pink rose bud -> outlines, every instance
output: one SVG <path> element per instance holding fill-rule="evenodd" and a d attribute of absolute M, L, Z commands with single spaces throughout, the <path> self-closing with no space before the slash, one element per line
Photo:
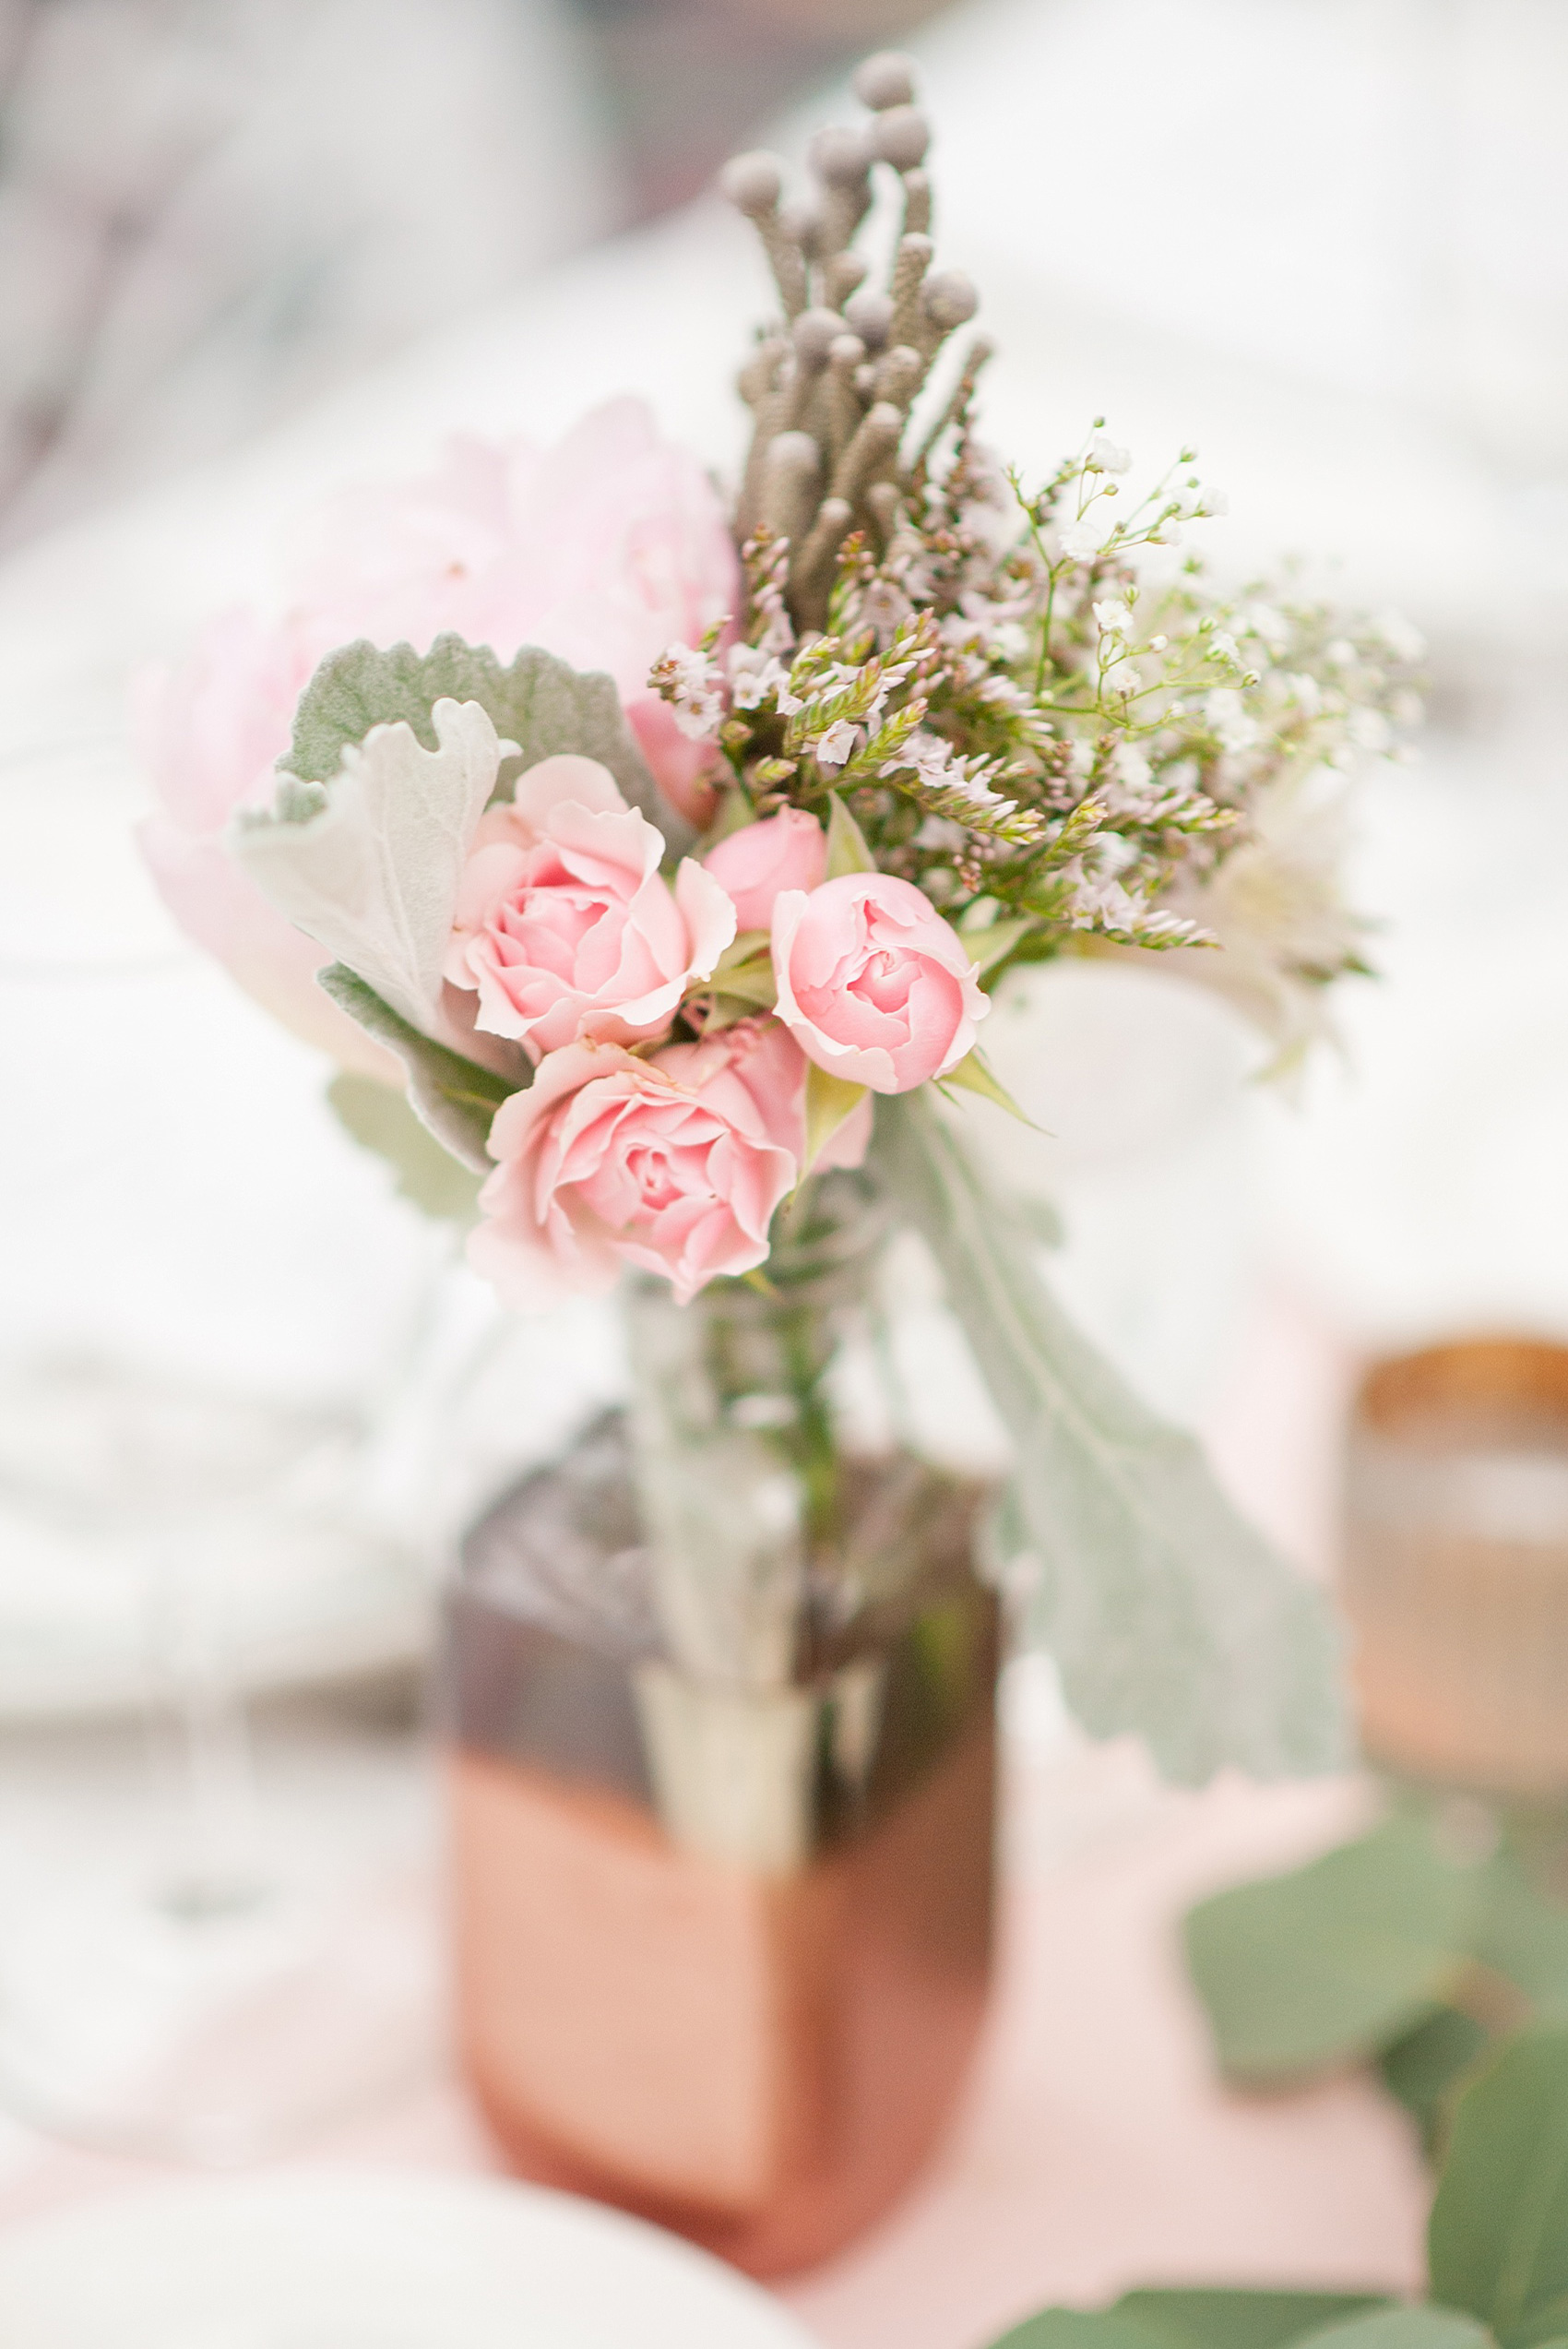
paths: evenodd
<path fill-rule="evenodd" d="M 812 891 L 821 884 L 826 859 L 826 835 L 815 818 L 802 810 L 787 806 L 773 817 L 750 825 L 724 839 L 705 859 L 706 870 L 721 884 L 734 903 L 738 931 L 770 930 L 775 901 L 781 890 Z"/>
<path fill-rule="evenodd" d="M 829 1073 L 885 1093 L 902 1092 L 954 1068 L 974 1048 L 976 1025 L 991 1008 L 958 936 L 912 883 L 877 873 L 846 875 L 810 892 L 784 891 L 773 908 L 772 948 L 779 1016 L 809 1057 Z"/>
<path fill-rule="evenodd" d="M 723 888 L 691 859 L 683 862 L 672 891 L 659 871 L 663 836 L 638 811 L 628 808 L 610 771 L 585 757 L 564 754 L 545 759 L 519 778 L 512 805 L 493 807 L 481 818 L 463 875 L 444 974 L 454 986 L 478 992 L 477 1028 L 521 1041 L 535 1061 L 583 1037 L 625 1044 L 657 1036 L 669 1026 L 691 982 L 708 976 L 735 933 L 735 912 Z"/>
<path fill-rule="evenodd" d="M 509 1098 L 495 1114 L 488 1146 L 499 1163 L 480 1195 L 483 1221 L 469 1238 L 469 1260 L 516 1309 L 543 1309 L 571 1294 L 606 1290 L 628 1263 L 667 1278 L 683 1304 L 717 1275 L 742 1273 L 765 1261 L 773 1213 L 796 1182 L 802 1142 L 803 1059 L 777 1022 L 754 1019 L 698 1043 L 672 1046 L 647 1060 L 608 1044 L 573 1044 L 544 1058 L 530 1088 Z"/>
<path fill-rule="evenodd" d="M 718 805 L 718 784 L 728 772 L 719 746 L 712 740 L 695 740 L 683 733 L 671 706 L 656 694 L 649 693 L 626 700 L 624 715 L 665 800 L 698 831 L 707 829 Z"/>

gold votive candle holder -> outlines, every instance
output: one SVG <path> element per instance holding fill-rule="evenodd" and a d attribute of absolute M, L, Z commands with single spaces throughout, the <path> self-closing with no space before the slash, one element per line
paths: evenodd
<path fill-rule="evenodd" d="M 1371 1760 L 1407 1778 L 1501 1797 L 1554 1802 L 1568 1796 L 1568 1348 L 1538 1339 L 1503 1335 L 1467 1338 L 1378 1362 L 1363 1377 L 1353 1404 L 1348 1437 L 1342 1592 L 1350 1621 L 1363 1747 Z"/>

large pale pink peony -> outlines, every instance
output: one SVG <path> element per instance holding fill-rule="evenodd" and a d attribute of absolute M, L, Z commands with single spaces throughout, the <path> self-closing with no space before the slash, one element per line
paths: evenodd
<path fill-rule="evenodd" d="M 512 1096 L 496 1113 L 488 1147 L 500 1163 L 480 1194 L 483 1220 L 468 1243 L 470 1260 L 514 1308 L 539 1310 L 572 1294 L 608 1289 L 628 1263 L 669 1279 L 683 1304 L 717 1275 L 743 1273 L 765 1261 L 772 1216 L 798 1178 L 804 1150 L 805 1059 L 777 1021 L 748 1020 L 699 1043 L 671 1046 L 646 1060 L 611 1044 L 573 1044 L 545 1057 L 529 1090 Z M 864 1149 L 870 1122 L 857 1114 L 817 1163 L 853 1163 Z"/>
<path fill-rule="evenodd" d="M 423 480 L 348 495 L 325 509 L 291 574 L 284 615 L 273 624 L 236 612 L 212 622 L 184 663 L 147 674 L 137 694 L 138 733 L 160 807 L 142 829 L 142 847 L 171 912 L 269 1009 L 346 1063 L 393 1075 L 393 1064 L 322 996 L 312 977 L 322 960 L 230 864 L 220 837 L 237 807 L 271 799 L 273 764 L 288 748 L 293 707 L 321 657 L 339 644 L 362 637 L 382 644 L 407 639 L 422 650 L 448 629 L 508 659 L 525 644 L 538 644 L 582 668 L 610 673 L 661 789 L 673 805 L 700 823 L 710 806 L 712 746 L 685 740 L 647 683 L 647 671 L 672 639 L 694 644 L 738 604 L 736 553 L 719 498 L 695 457 L 661 440 L 644 404 L 624 399 L 594 412 L 553 448 L 469 439 L 453 442 L 442 470 Z"/>
<path fill-rule="evenodd" d="M 180 670 L 148 670 L 138 682 L 137 709 L 141 751 L 162 804 L 137 828 L 142 853 L 163 900 L 186 934 L 224 965 L 246 993 L 283 1024 L 350 1069 L 394 1085 L 402 1083 L 399 1065 L 327 997 L 315 983 L 324 952 L 272 906 L 232 858 L 221 835 L 237 808 L 270 803 L 275 788 L 274 761 L 288 745 L 293 709 L 315 662 L 292 628 L 267 629 L 253 614 L 232 610 L 212 621 Z"/>
<path fill-rule="evenodd" d="M 809 1057 L 829 1073 L 883 1093 L 899 1093 L 951 1070 L 974 1048 L 977 1024 L 991 1008 L 961 940 L 919 889 L 904 880 L 877 873 L 843 875 L 809 892 L 784 891 L 775 903 L 771 940 L 779 1016 Z"/>
<path fill-rule="evenodd" d="M 512 804 L 493 807 L 481 819 L 464 871 L 445 978 L 458 988 L 478 991 L 477 1028 L 522 1042 L 535 1061 L 580 1038 L 628 1043 L 656 1036 L 668 1027 L 689 984 L 708 975 L 736 934 L 735 910 L 723 888 L 695 861 L 683 860 L 672 891 L 659 871 L 664 841 L 655 826 L 626 805 L 610 771 L 587 757 L 563 754 L 542 761 L 518 779 Z"/>
<path fill-rule="evenodd" d="M 744 827 L 723 840 L 705 859 L 707 870 L 722 884 L 734 903 L 739 931 L 770 930 L 775 901 L 781 890 L 813 890 L 822 882 L 826 858 L 826 835 L 816 819 L 805 811 L 787 806 L 770 817 Z"/>

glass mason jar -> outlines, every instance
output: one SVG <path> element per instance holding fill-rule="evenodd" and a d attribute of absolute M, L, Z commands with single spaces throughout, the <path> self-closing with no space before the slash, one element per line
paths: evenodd
<path fill-rule="evenodd" d="M 876 1300 L 885 1209 L 867 1177 L 834 1174 L 804 1187 L 758 1282 L 719 1279 L 683 1309 L 663 1282 L 637 1279 L 627 1295 L 634 1396 L 593 1425 L 559 1463 L 527 1476 L 471 1532 L 450 1602 L 447 1673 L 459 2038 L 472 2085 L 510 2160 L 529 2176 L 611 2200 L 684 2233 L 759 2274 L 822 2259 L 871 2221 L 921 2166 L 963 2082 L 984 2011 L 991 1966 L 997 1602 L 973 1565 L 982 1484 L 928 1464 L 904 1437 L 893 1350 Z"/>

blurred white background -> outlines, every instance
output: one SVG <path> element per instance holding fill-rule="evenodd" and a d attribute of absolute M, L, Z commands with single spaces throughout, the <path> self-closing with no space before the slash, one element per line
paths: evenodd
<path fill-rule="evenodd" d="M 596 400 L 632 388 L 720 470 L 741 441 L 730 375 L 766 291 L 746 229 L 707 195 L 671 208 L 731 145 L 761 136 L 798 155 L 813 125 L 844 107 L 844 61 L 908 29 L 935 120 L 941 249 L 976 276 L 1002 356 L 987 387 L 989 429 L 1027 467 L 1043 468 L 1100 412 L 1150 471 L 1190 438 L 1231 508 L 1205 536 L 1215 566 L 1239 578 L 1300 554 L 1314 585 L 1409 614 L 1430 638 L 1433 718 L 1422 768 L 1377 779 L 1363 813 L 1357 888 L 1380 918 L 1381 985 L 1351 987 L 1341 1012 L 1345 1043 L 1287 1104 L 1247 1089 L 1240 1042 L 1215 1107 L 1213 1007 L 1191 1003 L 1188 1041 L 1156 1056 L 1192 1072 L 1187 1105 L 1141 1093 L 1143 1013 L 1075 980 L 1041 1013 L 1037 1090 L 1057 1145 L 1038 1180 L 1078 1205 L 1063 1274 L 1085 1314 L 1155 1393 L 1194 1408 L 1194 1360 L 1223 1377 L 1218 1300 L 1271 1281 L 1351 1347 L 1487 1318 L 1568 1328 L 1568 1259 L 1556 1230 L 1565 1153 L 1562 706 L 1568 533 L 1568 154 L 1555 130 L 1568 89 L 1568 22 L 1544 0 L 966 0 L 935 13 L 885 0 L 829 11 L 808 0 L 8 0 L 0 121 L 0 746 L 9 794 L 33 793 L 32 762 L 89 739 L 108 762 L 87 825 L 114 827 L 140 803 L 125 721 L 128 680 L 227 603 L 277 599 L 283 554 L 325 493 L 424 466 L 452 429 L 554 436 Z M 409 1262 L 408 1211 L 320 1120 L 318 1065 L 205 971 L 207 1082 L 244 1165 L 266 1169 L 277 1246 L 301 1269 L 300 1298 L 271 1282 L 242 1347 L 292 1327 L 320 1372 L 368 1336 L 361 1265 Z M 1139 1098 L 1123 1156 L 1152 1201 L 1171 1163 L 1165 1210 L 1123 1210 L 1102 1130 L 1106 1091 Z M 1182 1230 L 1186 1295 L 1212 1254 L 1208 1323 L 1146 1306 Z M 149 1073 L 137 1150 L 154 1165 L 166 1129 Z M 1190 1128 L 1206 1103 L 1219 1158 L 1198 1178 Z M 135 1043 L 164 1083 L 170 1035 L 148 1022 Z M 1103 1309 L 1074 1246 L 1107 1262 Z"/>
<path fill-rule="evenodd" d="M 629 388 L 720 470 L 741 445 L 731 372 L 767 292 L 747 231 L 701 189 L 728 149 L 762 138 L 798 157 L 858 50 L 896 39 L 916 51 L 933 116 L 942 256 L 975 275 L 1002 354 L 986 396 L 992 437 L 1041 471 L 1100 413 L 1151 471 L 1190 439 L 1231 507 L 1205 540 L 1217 569 L 1241 578 L 1295 553 L 1338 595 L 1406 611 L 1430 638 L 1433 720 L 1420 766 L 1373 780 L 1354 861 L 1384 978 L 1348 992 L 1343 1044 L 1285 1102 L 1247 1082 L 1259 1055 L 1206 997 L 1074 971 L 1046 983 L 1013 1049 L 1051 1139 L 1018 1174 L 1067 1210 L 1061 1281 L 1075 1307 L 1152 1398 L 1210 1428 L 1247 1496 L 1300 1548 L 1323 1520 L 1298 1502 L 1342 1364 L 1359 1352 L 1480 1323 L 1568 1332 L 1568 16 L 1556 0 L 966 0 L 936 12 L 886 0 L 0 0 L 0 913 L 7 1133 L 0 1185 L 0 1370 L 39 1344 L 295 1395 L 385 1437 L 388 1379 L 436 1275 L 412 1212 L 326 1119 L 323 1067 L 177 937 L 122 848 L 146 794 L 129 745 L 129 681 L 228 603 L 276 602 L 286 547 L 326 493 L 424 468 L 455 429 L 554 437 L 592 403 Z M 614 1343 L 582 1317 L 507 1337 L 474 1479 L 547 1449 L 615 1379 Z M 102 1602 L 3 1520 L 0 1622 L 88 1640 Z M 383 1574 L 388 1653 L 418 1647 L 434 1532 L 414 1566 Z M 486 1310 L 461 1281 L 440 1287 L 460 1355 Z"/>
<path fill-rule="evenodd" d="M 596 400 L 632 388 L 720 470 L 740 446 L 730 374 L 766 290 L 745 228 L 694 187 L 728 146 L 764 136 L 790 153 L 845 102 L 840 75 L 856 48 L 908 31 L 936 121 L 941 247 L 977 278 L 1002 354 L 986 394 L 992 436 L 1039 469 L 1100 412 L 1150 470 L 1191 438 L 1231 512 L 1205 533 L 1215 566 L 1240 578 L 1295 554 L 1336 594 L 1408 612 L 1430 638 L 1434 721 L 1420 769 L 1381 775 L 1368 793 L 1356 859 L 1384 981 L 1348 990 L 1343 1037 L 1289 1103 L 1249 1089 L 1242 1043 L 1216 1044 L 1213 1006 L 1171 991 L 1151 1091 L 1145 1011 L 1077 973 L 1044 994 L 1032 1044 L 1036 1097 L 1055 1140 L 1032 1176 L 1071 1209 L 1063 1278 L 1082 1313 L 1159 1400 L 1202 1415 L 1260 1294 L 1272 1289 L 1347 1349 L 1489 1319 L 1568 1330 L 1568 1262 L 1557 1224 L 1568 1150 L 1562 683 L 1568 564 L 1568 155 L 1555 130 L 1568 89 L 1568 25 L 1540 0 L 968 0 L 936 12 L 878 0 L 830 11 L 810 0 L 7 0 L 0 155 L 0 785 L 15 805 L 39 793 L 41 767 L 91 743 L 100 778 L 79 824 L 117 832 L 141 801 L 125 721 L 128 680 L 229 602 L 276 600 L 284 551 L 325 493 L 426 465 L 452 429 L 554 436 Z M 356 1403 L 423 1275 L 406 1210 L 321 1118 L 319 1065 L 201 968 L 200 1114 L 187 1121 L 267 1202 L 213 1358 L 267 1363 Z M 148 1213 L 175 1128 L 156 1104 L 197 1028 L 135 1021 L 115 1067 L 125 1102 L 114 1211 L 80 1222 L 93 1245 Z M 106 1300 L 91 1252 L 41 1232 L 11 1297 L 58 1294 L 63 1327 Z M 217 1222 L 184 1219 L 192 1265 L 229 1244 L 226 1205 L 251 1192 L 190 1177 Z M 12 1176 L 62 1216 L 56 1139 L 28 1143 Z M 157 1352 L 157 1280 L 110 1283 L 116 1332 L 138 1310 Z M 102 921 L 159 928 L 132 877 Z M 10 1037 L 34 1087 L 53 1082 L 20 1019 Z M 1116 1150 L 1105 1141 L 1110 1096 L 1134 1103 Z"/>

